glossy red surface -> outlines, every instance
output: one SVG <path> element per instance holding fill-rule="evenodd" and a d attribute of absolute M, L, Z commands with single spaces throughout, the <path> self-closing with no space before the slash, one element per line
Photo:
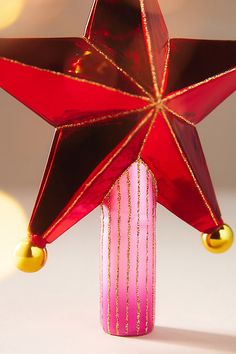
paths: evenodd
<path fill-rule="evenodd" d="M 209 232 L 223 223 L 195 125 L 200 121 L 236 89 L 236 41 L 215 41 L 180 39 L 169 40 L 168 33 L 158 2 L 154 0 L 97 0 L 94 4 L 86 32 L 85 38 L 29 39 L 0 39 L 0 86 L 57 128 L 49 159 L 30 223 L 30 229 L 33 243 L 41 247 L 51 242 L 100 204 L 116 180 L 131 163 L 141 157 L 156 176 L 159 190 L 159 202 L 179 217 L 200 231 Z"/>
<path fill-rule="evenodd" d="M 44 39 L 0 39 L 0 57 L 4 57 L 39 69 L 48 70 L 97 83 L 99 83 L 119 90 L 128 92 L 132 94 L 143 95 L 143 91 L 135 85 L 129 77 L 124 75 L 121 71 L 118 71 L 114 63 L 107 58 L 92 45 L 82 38 L 48 38 Z"/>
<path fill-rule="evenodd" d="M 235 41 L 186 39 L 170 39 L 170 58 L 168 68 L 168 75 L 167 86 L 164 94 L 167 95 L 203 81 L 207 79 L 228 71 L 235 68 L 236 48 Z M 218 84 L 223 91 L 226 88 L 219 82 Z M 233 83 L 235 81 L 232 77 Z"/>
<path fill-rule="evenodd" d="M 128 167 L 132 158 L 136 158 L 134 146 L 131 156 L 129 158 L 127 148 L 125 160 L 120 166 L 116 166 L 114 172 L 110 167 L 106 183 L 102 171 L 108 160 L 113 157 L 119 147 L 123 145 L 129 135 L 133 133 L 137 126 L 150 112 L 139 113 L 131 114 L 114 119 L 109 119 L 93 125 L 80 126 L 76 128 L 70 128 L 57 130 L 49 158 L 47 170 L 44 177 L 35 210 L 33 214 L 31 229 L 34 234 L 41 234 L 49 228 L 58 215 L 67 211 L 67 206 L 76 196 L 82 192 L 87 194 L 84 204 L 78 203 L 79 210 L 86 210 L 91 203 L 90 199 L 94 200 L 95 196 L 99 204 L 101 203 L 104 195 L 123 171 L 123 166 Z M 150 123 L 146 123 L 146 125 L 138 130 L 133 139 L 136 141 L 140 133 L 143 139 Z M 93 191 L 91 196 L 91 188 L 87 188 L 86 184 L 89 185 L 92 175 L 96 176 L 98 173 L 99 175 L 94 181 Z M 142 143 L 142 138 L 136 148 L 136 154 Z M 75 213 L 72 209 L 70 214 L 69 212 L 66 218 Z M 92 204 L 94 209 L 98 204 Z M 101 183 L 100 173 L 103 175 Z M 102 188 L 105 183 L 106 188 Z M 117 176 L 114 180 L 114 175 Z M 83 187 L 78 189 L 79 186 Z"/>
<path fill-rule="evenodd" d="M 192 141 L 188 147 L 183 151 L 184 155 L 179 151 L 176 142 L 171 133 L 170 128 L 162 114 L 159 112 L 151 133 L 141 156 L 145 163 L 149 166 L 156 177 L 159 191 L 158 202 L 162 204 L 176 215 L 197 229 L 202 231 L 203 227 L 209 230 L 215 229 L 216 225 L 204 202 L 197 186 L 184 159 L 192 155 L 191 149 Z M 198 165 L 199 172 L 201 175 L 202 169 L 206 179 L 202 183 L 198 181 L 200 188 L 207 184 L 210 188 L 209 195 L 212 190 L 210 179 L 207 172 L 207 168 L 203 162 Z M 210 206 L 215 208 L 217 212 L 214 216 L 220 225 L 222 222 L 213 191 Z M 196 148 L 197 154 L 201 152 L 201 147 L 197 145 Z M 197 159 L 201 161 L 201 154 Z"/>
<path fill-rule="evenodd" d="M 86 37 L 97 46 L 113 60 L 118 66 L 122 68 L 147 90 L 150 93 L 154 94 L 154 89 L 153 85 L 151 69 L 149 64 L 147 40 L 145 30 L 143 30 L 143 18 L 140 4 L 140 0 L 97 0 L 94 4 L 93 9 L 86 33 Z"/>
<path fill-rule="evenodd" d="M 151 64 L 155 73 L 153 83 L 157 82 L 158 89 L 157 96 L 158 98 L 158 94 L 162 89 L 162 81 L 164 76 L 165 64 L 167 59 L 168 51 L 168 45 L 169 37 L 168 32 L 158 1 L 149 0 L 145 0 L 140 2 L 143 9 L 143 29 L 146 39 L 146 45 L 149 55 L 149 60 Z"/>
<path fill-rule="evenodd" d="M 231 94 L 235 92 L 236 73 L 236 69 L 232 69 L 210 81 L 204 83 L 197 87 L 190 87 L 185 93 L 185 89 L 176 92 L 176 96 L 171 97 L 172 95 L 167 96 L 165 104 L 172 110 L 174 110 L 177 114 L 181 115 L 190 121 L 195 124 L 199 123 L 203 119 Z"/>
<path fill-rule="evenodd" d="M 64 124 L 88 121 L 88 120 L 125 111 L 141 108 L 147 105 L 147 100 L 141 97 L 122 92 L 123 91 L 114 90 L 107 86 L 99 85 L 95 82 L 85 80 L 78 78 L 74 79 L 67 76 L 49 71 L 42 70 L 34 67 L 11 61 L 4 59 L 0 59 L 0 68 L 1 76 L 0 81 L 1 87 L 11 94 L 51 124 L 55 126 L 60 126 Z"/>
<path fill-rule="evenodd" d="M 220 219 L 220 211 L 218 207 L 214 190 L 209 173 L 207 166 L 206 160 L 203 153 L 199 137 L 196 128 L 182 121 L 172 114 L 166 111 L 166 116 L 177 139 L 181 147 L 183 155 L 187 158 L 196 179 L 210 206 L 217 219 Z M 196 188 L 196 185 L 193 185 L 192 188 Z"/>

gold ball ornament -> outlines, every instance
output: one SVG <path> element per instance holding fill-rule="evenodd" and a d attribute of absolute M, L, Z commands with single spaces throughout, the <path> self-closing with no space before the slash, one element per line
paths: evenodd
<path fill-rule="evenodd" d="M 223 253 L 230 249 L 234 241 L 234 235 L 232 230 L 229 225 L 223 224 L 221 227 L 209 234 L 204 233 L 203 235 L 202 233 L 202 240 L 205 247 L 209 252 L 217 254 Z"/>
<path fill-rule="evenodd" d="M 30 240 L 26 239 L 26 240 L 21 241 L 17 246 L 15 250 L 14 256 L 16 267 L 20 270 L 24 272 L 31 273 L 39 271 L 45 265 L 47 258 L 47 252 L 46 248 L 42 249 L 37 247 L 32 244 Z"/>

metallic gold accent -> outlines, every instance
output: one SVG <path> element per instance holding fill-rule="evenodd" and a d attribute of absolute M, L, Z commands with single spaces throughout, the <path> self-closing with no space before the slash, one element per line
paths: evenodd
<path fill-rule="evenodd" d="M 145 333 L 149 332 L 148 331 L 149 319 L 149 294 L 148 281 L 149 257 L 149 204 L 148 206 L 149 200 L 149 172 L 150 171 L 146 170 L 146 221 L 147 219 L 146 226 L 146 316 L 145 329 Z"/>
<path fill-rule="evenodd" d="M 155 320 L 156 302 L 155 304 L 156 296 L 156 251 L 156 240 L 155 236 L 156 232 L 155 228 L 156 222 L 156 217 L 155 213 L 156 209 L 156 198 L 153 194 L 153 198 L 152 215 L 152 227 L 153 231 L 152 238 L 152 321 L 153 327 L 155 324 Z M 155 188 L 157 188 L 156 180 L 154 179 Z"/>
<path fill-rule="evenodd" d="M 107 330 L 109 334 L 111 333 L 110 329 L 111 315 L 111 201 L 109 196 L 108 201 L 108 300 L 107 319 Z"/>
<path fill-rule="evenodd" d="M 173 130 L 164 110 L 162 110 L 163 116 L 172 135 L 180 153 L 186 165 L 195 184 L 204 202 L 204 203 L 210 214 L 212 219 L 217 226 L 219 225 L 213 211 L 210 206 L 199 184 L 189 163 L 187 158 L 184 153 Z"/>
<path fill-rule="evenodd" d="M 42 249 L 37 247 L 33 245 L 29 239 L 24 239 L 26 240 L 21 241 L 17 246 L 14 253 L 14 258 L 16 266 L 18 269 L 24 272 L 31 273 L 36 272 L 42 269 L 46 262 L 47 258 L 47 253 L 46 248 Z"/>
<path fill-rule="evenodd" d="M 158 185 L 156 177 L 150 168 L 144 161 L 142 158 L 139 159 L 140 161 L 146 168 L 149 172 L 149 174 L 151 174 L 155 188 L 155 196 L 157 200 L 158 194 L 158 189 L 157 185 Z"/>
<path fill-rule="evenodd" d="M 164 70 L 161 86 L 160 93 L 162 96 L 164 92 L 164 88 L 167 75 L 168 71 L 168 67 L 170 56 L 170 41 L 168 38 L 167 49 L 167 54 L 165 62 Z"/>
<path fill-rule="evenodd" d="M 127 265 L 126 284 L 126 320 L 125 331 L 126 335 L 128 335 L 129 329 L 129 291 L 130 271 L 130 258 L 131 238 L 131 221 L 132 213 L 131 194 L 131 184 L 129 170 L 126 170 L 127 185 L 128 203 L 128 219 L 127 226 L 128 224 L 127 237 L 128 241 L 127 248 Z"/>
<path fill-rule="evenodd" d="M 223 224 L 222 226 L 215 230 L 211 233 L 206 233 L 202 234 L 202 241 L 204 246 L 209 252 L 217 254 L 223 253 L 230 249 L 234 241 L 234 234 L 231 228 L 227 224 Z"/>
<path fill-rule="evenodd" d="M 148 54 L 151 70 L 153 82 L 154 87 L 155 91 L 156 98 L 160 98 L 160 94 L 158 84 L 155 67 L 152 52 L 152 47 L 150 35 L 147 22 L 146 13 L 145 9 L 144 0 L 140 0 L 140 4 L 143 22 L 145 28 L 147 44 Z"/>
<path fill-rule="evenodd" d="M 139 157 L 125 170 L 124 171 L 120 176 L 119 178 L 121 179 L 127 172 L 131 167 L 132 166 L 138 162 L 139 161 L 148 169 L 150 174 L 151 174 L 153 179 L 155 180 L 155 184 L 156 194 L 157 196 L 157 185 L 156 178 L 154 174 L 147 164 L 143 161 L 141 157 Z M 115 185 L 116 185 L 117 181 L 115 181 L 103 199 L 103 202 L 111 192 Z"/>
<path fill-rule="evenodd" d="M 117 196 L 118 206 L 117 225 L 117 238 L 118 236 L 117 243 L 117 250 L 116 269 L 116 335 L 119 335 L 119 289 L 120 269 L 120 258 L 121 238 L 121 194 L 120 179 L 118 179 L 117 184 L 117 191 L 118 195 Z"/>
<path fill-rule="evenodd" d="M 136 134 L 145 124 L 148 120 L 149 119 L 149 115 L 147 115 L 135 128 L 131 134 L 127 137 L 122 145 L 114 154 L 108 161 L 94 177 L 86 184 L 85 185 L 83 189 L 71 204 L 65 211 L 57 220 L 54 224 L 52 224 L 50 228 L 43 234 L 42 238 L 45 239 L 49 234 L 61 221 L 74 207 L 77 203 L 80 198 L 96 179 L 98 176 L 102 174 L 105 170 L 113 161 L 126 146 L 132 139 Z"/>
<path fill-rule="evenodd" d="M 40 193 L 38 197 L 37 198 L 36 203 L 34 207 L 32 215 L 34 215 L 34 212 L 37 210 L 41 200 L 43 194 L 46 187 L 47 182 L 49 178 L 51 170 L 52 170 L 53 165 L 55 156 L 56 156 L 57 149 L 59 145 L 60 137 L 62 133 L 60 130 L 60 132 L 57 141 L 57 142 L 54 148 L 54 152 L 51 159 L 50 164 L 47 170 L 47 176 L 43 180 L 44 182 L 41 188 L 40 189 Z"/>
<path fill-rule="evenodd" d="M 136 288 L 137 308 L 137 312 L 136 327 L 136 331 L 137 335 L 139 335 L 140 329 L 141 307 L 140 297 L 139 290 L 139 258 L 140 238 L 140 207 L 141 189 L 140 182 L 141 172 L 140 165 L 140 161 L 139 159 L 137 164 L 138 178 L 137 176 L 138 180 L 137 179 L 138 184 L 138 188 L 137 195 L 138 193 L 137 210 L 137 242 L 136 253 L 137 251 L 136 260 Z"/>
<path fill-rule="evenodd" d="M 144 94 L 148 96 L 152 101 L 153 99 L 153 98 L 151 94 L 147 92 L 141 84 L 140 84 L 131 76 L 123 69 L 120 67 L 110 58 L 100 49 L 87 38 L 85 37 L 82 38 L 98 52 L 108 61 L 119 71 L 125 76 L 140 89 L 142 90 Z"/>
<path fill-rule="evenodd" d="M 68 124 L 65 124 L 57 127 L 56 129 L 74 128 L 75 127 L 89 125 L 99 122 L 109 119 L 119 118 L 120 117 L 135 113 L 145 112 L 146 110 L 150 109 L 156 105 L 157 104 L 153 103 L 151 104 L 146 106 L 138 109 L 135 109 L 126 111 L 122 111 L 118 113 L 114 114 L 112 114 L 96 118 L 92 118 L 88 120 L 80 122 Z"/>
<path fill-rule="evenodd" d="M 189 86 L 181 90 L 177 91 L 172 94 L 169 95 L 163 99 L 163 102 L 167 102 L 172 99 L 176 98 L 176 97 L 181 95 L 185 93 L 198 87 L 208 83 L 214 80 L 224 76 L 232 72 L 236 71 L 236 68 L 234 68 L 220 74 L 213 76 L 207 79 L 197 83 Z"/>
<path fill-rule="evenodd" d="M 100 296 L 100 304 L 102 320 L 103 323 L 103 263 L 104 265 L 103 257 L 104 249 L 103 251 L 104 245 L 104 237 L 105 225 L 104 206 L 103 201 L 101 204 L 101 233 L 100 258 Z"/>
<path fill-rule="evenodd" d="M 152 130 L 154 124 L 156 120 L 157 114 L 158 114 L 157 109 L 156 109 L 151 112 L 152 113 L 153 113 L 152 121 L 151 122 L 150 126 L 146 134 L 141 147 L 138 155 L 138 159 L 140 159 L 144 148 L 148 138 Z"/>
<path fill-rule="evenodd" d="M 186 123 L 194 127 L 195 127 L 195 124 L 190 121 L 183 116 L 174 111 L 167 106 L 165 105 L 163 105 L 163 107 L 164 109 L 172 114 L 181 120 L 182 120 Z"/>
<path fill-rule="evenodd" d="M 41 72 L 45 72 L 58 76 L 62 76 L 62 77 L 70 79 L 74 81 L 78 81 L 83 83 L 87 83 L 95 86 L 103 88 L 109 90 L 107 91 L 117 92 L 126 96 L 139 98 L 145 101 L 151 102 L 150 101 L 150 99 L 144 96 L 139 95 L 131 94 L 127 92 L 104 85 L 106 84 L 101 84 L 94 81 L 90 81 L 85 79 L 81 79 L 76 77 L 71 76 L 67 74 L 62 73 L 51 70 L 40 68 L 36 66 L 28 65 L 16 60 L 9 59 L 5 57 L 0 57 L 0 60 L 2 60 L 15 64 L 22 65 L 20 66 L 31 68 Z"/>

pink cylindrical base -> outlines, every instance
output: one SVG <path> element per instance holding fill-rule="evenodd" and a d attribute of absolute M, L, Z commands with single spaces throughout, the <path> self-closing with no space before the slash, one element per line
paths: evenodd
<path fill-rule="evenodd" d="M 102 206 L 101 263 L 101 320 L 104 331 L 112 335 L 127 336 L 134 336 L 143 335 L 151 332 L 154 326 L 155 314 L 156 260 L 156 209 L 157 193 L 156 182 L 152 174 L 142 162 L 138 161 L 130 166 L 128 170 L 121 176 L 105 199 Z"/>

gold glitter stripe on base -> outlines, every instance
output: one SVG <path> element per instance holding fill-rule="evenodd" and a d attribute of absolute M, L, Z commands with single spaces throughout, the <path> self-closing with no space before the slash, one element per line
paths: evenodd
<path fill-rule="evenodd" d="M 213 211 L 210 206 L 205 195 L 204 194 L 198 182 L 190 165 L 188 160 L 183 151 L 174 132 L 168 119 L 164 110 L 162 110 L 163 116 L 165 120 L 173 138 L 183 159 L 186 165 L 197 188 L 202 198 L 204 203 L 210 214 L 212 219 L 217 227 L 220 224 L 218 223 Z"/>
<path fill-rule="evenodd" d="M 107 318 L 107 330 L 109 334 L 111 333 L 110 329 L 111 315 L 111 202 L 110 197 L 109 195 L 108 202 L 108 299 Z"/>
<path fill-rule="evenodd" d="M 144 96 L 139 95 L 131 94 L 127 92 L 116 89 L 109 86 L 92 81 L 71 76 L 67 74 L 62 73 L 51 70 L 39 68 L 39 67 L 26 64 L 16 60 L 9 59 L 5 57 L 0 57 L 0 60 L 8 61 L 8 62 L 20 65 L 24 67 L 31 68 L 36 70 L 40 72 L 45 72 L 54 75 L 62 77 L 73 80 L 78 82 L 90 84 L 90 85 L 106 89 L 107 90 L 112 92 L 116 92 L 124 95 L 127 96 L 135 98 L 139 98 L 145 101 L 151 102 L 150 101 L 150 99 Z"/>
<path fill-rule="evenodd" d="M 156 99 L 160 97 L 160 95 L 157 78 L 156 73 L 153 56 L 152 53 L 152 47 L 150 33 L 149 33 L 145 9 L 144 0 L 140 0 L 140 4 L 143 22 L 145 28 L 147 45 L 148 54 L 151 70 L 154 88 L 155 90 Z"/>
<path fill-rule="evenodd" d="M 156 183 L 156 178 L 154 174 L 147 164 L 142 160 L 143 159 L 138 157 L 125 171 L 121 174 L 119 178 L 121 179 L 127 172 L 131 167 L 132 166 L 140 161 L 140 163 L 144 165 L 149 171 L 149 172 L 152 176 Z M 104 201 L 111 192 L 114 187 L 115 186 L 117 181 L 115 181 L 112 186 L 106 194 L 104 198 L 103 199 L 103 203 Z M 157 183 L 155 184 L 156 188 L 156 194 L 157 192 Z"/>
<path fill-rule="evenodd" d="M 120 112 L 116 114 L 111 114 L 104 116 L 96 118 L 92 118 L 88 120 L 81 122 L 73 123 L 69 124 L 65 124 L 57 127 L 56 129 L 60 129 L 71 128 L 82 126 L 91 125 L 95 123 L 104 121 L 105 120 L 117 118 L 125 116 L 130 114 L 137 113 L 145 112 L 146 110 L 150 109 L 156 105 L 152 103 L 152 104 L 146 106 L 142 108 L 125 111 Z"/>
<path fill-rule="evenodd" d="M 153 230 L 152 239 L 152 322 L 153 326 L 155 325 L 155 321 L 156 303 L 155 301 L 156 297 L 156 240 L 155 235 L 156 229 L 155 231 L 156 219 L 155 215 L 156 207 L 156 200 L 154 195 L 153 197 L 154 201 L 153 199 L 152 214 L 152 221 L 153 225 L 152 226 Z M 155 184 L 155 188 L 157 188 L 156 181 L 154 178 Z"/>
<path fill-rule="evenodd" d="M 156 177 L 150 168 L 142 159 L 142 158 L 139 159 L 140 163 L 142 163 L 144 165 L 149 172 L 149 174 L 151 174 L 155 188 L 155 196 L 157 200 L 158 194 L 158 185 Z"/>
<path fill-rule="evenodd" d="M 190 121 L 183 116 L 172 110 L 167 106 L 165 105 L 163 105 L 163 109 L 164 109 L 172 114 L 181 120 L 190 125 L 194 127 L 195 127 L 195 124 Z"/>
<path fill-rule="evenodd" d="M 227 75 L 228 74 L 236 71 L 236 68 L 232 68 L 234 69 L 229 70 L 217 75 L 211 77 L 198 83 L 191 85 L 181 90 L 174 92 L 174 93 L 167 96 L 163 99 L 163 102 L 168 102 L 168 101 L 177 97 L 184 94 L 185 93 L 199 87 L 212 81 Z"/>
<path fill-rule="evenodd" d="M 141 308 L 141 304 L 139 290 L 139 269 L 140 263 L 139 265 L 140 259 L 139 261 L 140 243 L 140 205 L 141 191 L 140 180 L 141 174 L 140 161 L 138 161 L 137 167 L 137 171 L 138 175 L 137 178 L 138 188 L 137 192 L 138 196 L 137 207 L 137 230 L 136 253 L 137 251 L 136 260 L 136 289 L 137 309 L 136 328 L 136 332 L 138 336 L 140 332 L 140 328 Z"/>
<path fill-rule="evenodd" d="M 168 72 L 168 67 L 170 56 L 170 40 L 168 40 L 167 47 L 167 54 L 165 63 L 163 76 L 161 85 L 160 94 L 163 95 L 165 86 L 165 84 Z"/>
<path fill-rule="evenodd" d="M 127 137 L 122 145 L 101 169 L 87 184 L 85 184 L 83 189 L 80 193 L 62 215 L 62 216 L 58 218 L 52 226 L 43 234 L 42 238 L 45 239 L 51 232 L 62 220 L 65 216 L 69 214 L 69 213 L 74 207 L 75 206 L 86 191 L 93 183 L 109 166 L 113 161 L 121 152 L 127 145 L 132 139 L 147 122 L 149 118 L 148 114 L 135 128 L 129 136 Z"/>
<path fill-rule="evenodd" d="M 140 84 L 131 76 L 123 69 L 120 67 L 109 57 L 100 49 L 93 43 L 91 42 L 90 41 L 88 38 L 84 37 L 83 39 L 98 52 L 108 61 L 119 71 L 125 76 L 134 84 L 141 90 L 142 90 L 145 95 L 149 97 L 149 99 L 154 100 L 151 94 L 147 92 L 141 84 Z"/>
<path fill-rule="evenodd" d="M 103 322 L 103 284 L 103 266 L 104 262 L 103 257 L 104 249 L 103 251 L 104 245 L 104 236 L 105 222 L 104 209 L 104 205 L 102 202 L 101 207 L 101 238 L 100 253 L 101 257 L 100 255 L 100 302 L 101 314 L 102 324 Z"/>
<path fill-rule="evenodd" d="M 126 335 L 128 335 L 129 329 L 129 291 L 130 271 L 130 259 L 131 239 L 131 219 L 132 213 L 131 194 L 131 184 L 129 170 L 125 170 L 127 182 L 128 206 L 128 217 L 127 228 L 128 226 L 127 235 L 127 264 L 126 283 L 126 320 L 125 331 Z"/>
<path fill-rule="evenodd" d="M 119 335 L 119 327 L 120 329 L 119 320 L 119 289 L 120 269 L 120 258 L 121 238 L 121 194 L 120 179 L 118 179 L 117 184 L 117 190 L 118 194 L 117 196 L 118 206 L 117 225 L 117 237 L 118 235 L 117 244 L 117 250 L 116 269 L 116 335 Z"/>
<path fill-rule="evenodd" d="M 149 290 L 148 285 L 149 261 L 149 172 L 150 171 L 146 170 L 146 314 L 145 333 L 149 332 L 148 331 L 149 323 Z"/>

